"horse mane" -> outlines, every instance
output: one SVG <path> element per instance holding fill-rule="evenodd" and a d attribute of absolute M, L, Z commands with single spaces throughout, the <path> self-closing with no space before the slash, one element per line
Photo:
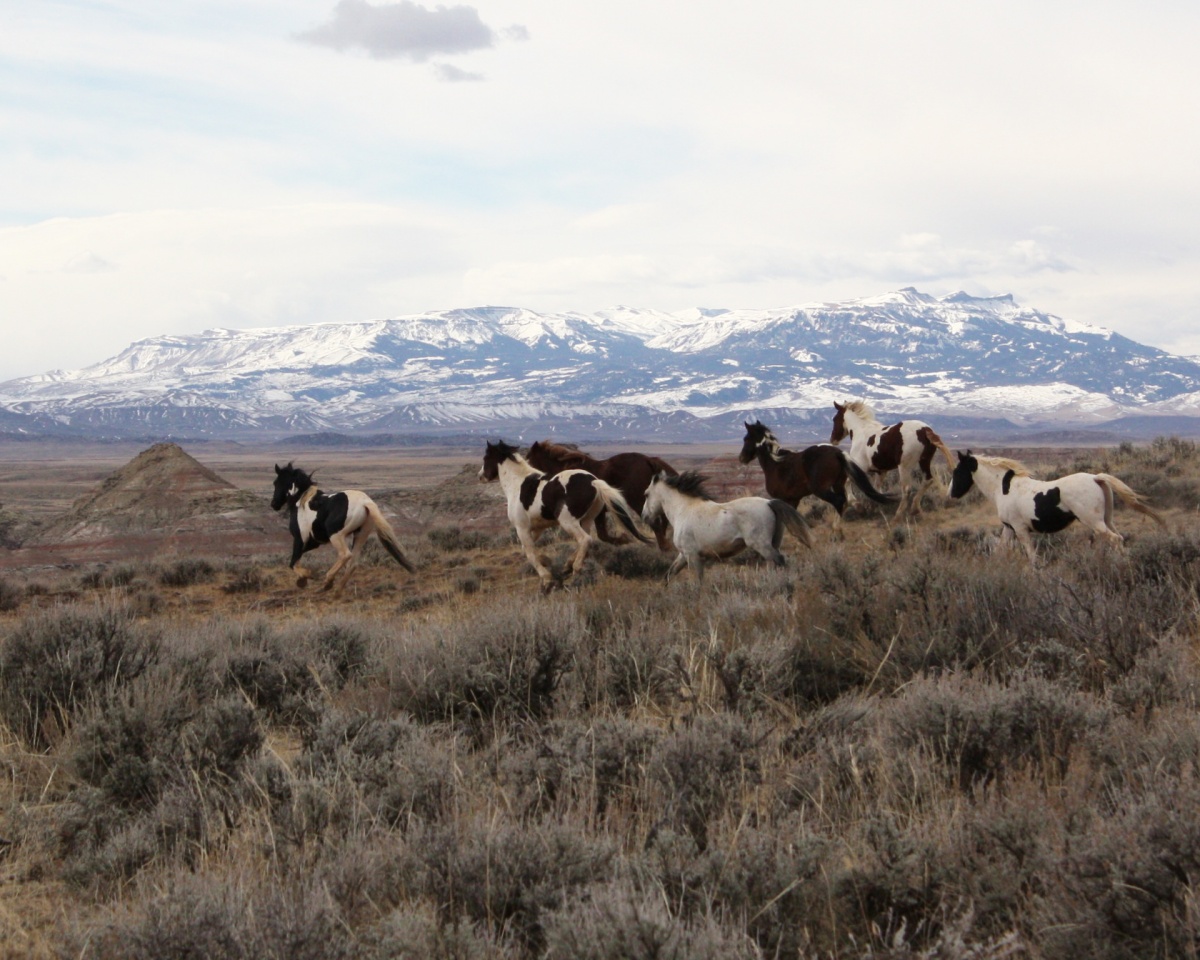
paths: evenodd
<path fill-rule="evenodd" d="M 662 477 L 662 482 L 683 495 L 704 500 L 712 500 L 711 495 L 705 490 L 703 485 L 709 478 L 694 470 L 689 470 L 675 476 Z"/>
<path fill-rule="evenodd" d="M 872 421 L 877 421 L 877 417 L 871 406 L 864 400 L 849 400 L 844 406 L 847 411 L 852 413 L 865 420 Z"/>
<path fill-rule="evenodd" d="M 588 455 L 575 447 L 548 440 L 539 441 L 539 449 L 548 457 L 567 467 L 574 465 L 584 464 L 593 459 Z"/>
<path fill-rule="evenodd" d="M 975 455 L 976 459 L 980 462 L 1000 470 L 1011 470 L 1017 476 L 1021 476 L 1025 477 L 1030 476 L 1029 470 L 1025 465 L 1018 461 L 1010 458 L 982 455 Z"/>
<path fill-rule="evenodd" d="M 771 459 L 776 462 L 783 462 L 786 458 L 786 454 L 792 452 L 785 449 L 769 428 L 762 424 L 763 430 L 763 437 L 759 444 L 766 449 Z"/>

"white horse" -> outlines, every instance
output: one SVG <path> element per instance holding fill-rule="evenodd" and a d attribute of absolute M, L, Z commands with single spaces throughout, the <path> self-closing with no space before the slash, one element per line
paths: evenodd
<path fill-rule="evenodd" d="M 779 567 L 786 562 L 779 548 L 785 528 L 807 546 L 812 547 L 807 525 L 796 509 L 781 500 L 750 496 L 723 503 L 713 502 L 702 486 L 706 478 L 692 470 L 676 476 L 658 473 L 648 487 L 642 517 L 649 524 L 662 517 L 671 523 L 672 538 L 678 554 L 667 574 L 667 582 L 686 564 L 694 570 L 698 580 L 703 581 L 703 558 L 724 559 L 736 555 L 748 547 Z"/>
<path fill-rule="evenodd" d="M 837 444 L 848 435 L 851 439 L 849 459 L 868 474 L 880 475 L 897 470 L 902 495 L 897 515 L 919 512 L 922 497 L 933 481 L 931 466 L 936 453 L 940 450 L 952 471 L 955 465 L 949 449 L 928 424 L 918 420 L 905 420 L 885 427 L 876 417 L 871 407 L 863 400 L 836 403 L 830 443 Z M 911 493 L 914 473 L 920 475 L 919 487 Z"/>
<path fill-rule="evenodd" d="M 1108 474 L 1075 473 L 1052 481 L 1040 481 L 1030 477 L 1027 469 L 1019 462 L 1005 458 L 972 455 L 969 451 L 959 454 L 949 490 L 950 497 L 961 498 L 975 485 L 995 503 L 1006 539 L 1016 536 L 1032 562 L 1036 558 L 1032 532 L 1056 533 L 1078 520 L 1113 544 L 1121 545 L 1123 537 L 1111 526 L 1114 494 L 1126 502 L 1131 508 L 1152 518 L 1165 529 L 1166 524 L 1159 515 L 1145 504 L 1142 497 L 1120 480 Z"/>
<path fill-rule="evenodd" d="M 567 578 L 578 572 L 595 537 L 595 518 L 606 506 L 634 537 L 646 543 L 652 542 L 637 529 L 631 510 L 620 491 L 587 471 L 576 469 L 565 470 L 553 476 L 547 476 L 531 466 L 515 447 L 499 441 L 494 444 L 488 441 L 479 477 L 485 481 L 499 480 L 507 501 L 507 512 L 527 557 L 541 579 L 543 592 L 548 592 L 559 583 L 537 553 L 536 542 L 538 535 L 549 527 L 558 525 L 576 540 L 577 548 L 568 568 Z"/>

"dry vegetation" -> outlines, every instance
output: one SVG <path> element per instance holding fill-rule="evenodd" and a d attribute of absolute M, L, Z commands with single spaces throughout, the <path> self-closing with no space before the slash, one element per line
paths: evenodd
<path fill-rule="evenodd" d="M 688 575 L 664 590 L 666 559 L 643 547 L 598 548 L 576 589 L 543 597 L 511 538 L 438 526 L 405 547 L 422 569 L 415 579 L 373 553 L 342 597 L 297 592 L 280 564 L 195 557 L 63 572 L 0 571 L 0 941 L 10 956 L 118 958 L 801 958 L 1195 957 L 1200 947 L 1200 664 L 1197 653 L 1200 571 L 1200 455 L 1193 444 L 1167 441 L 1076 457 L 1053 452 L 1038 473 L 1107 469 L 1154 497 L 1173 527 L 1166 535 L 1127 512 L 1117 515 L 1129 547 L 1116 553 L 1074 531 L 1044 545 L 1042 565 L 1032 569 L 1019 551 L 996 550 L 988 504 L 938 505 L 919 523 L 896 527 L 865 508 L 839 544 L 819 520 L 818 546 L 780 572 L 750 563 L 717 566 L 701 593 Z"/>

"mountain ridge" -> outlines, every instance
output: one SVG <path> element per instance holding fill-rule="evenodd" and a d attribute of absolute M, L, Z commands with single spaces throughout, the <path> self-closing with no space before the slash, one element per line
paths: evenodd
<path fill-rule="evenodd" d="M 800 421 L 825 419 L 835 400 L 866 396 L 882 415 L 925 414 L 1012 421 L 1014 428 L 1097 424 L 1129 417 L 1200 416 L 1200 359 L 1177 356 L 1098 327 L 1020 305 L 1011 295 L 978 298 L 962 292 L 939 298 L 908 287 L 872 297 L 766 310 L 694 309 L 673 313 L 625 306 L 595 313 L 539 313 L 525 308 L 490 305 L 384 319 L 160 336 L 138 340 L 113 357 L 77 371 L 55 371 L 0 383 L 0 433 L 62 431 L 231 437 L 329 432 L 369 433 L 458 429 L 494 431 L 519 422 L 583 427 L 590 436 L 607 421 L 616 435 L 673 432 L 682 438 L 708 439 L 741 416 L 782 413 Z"/>

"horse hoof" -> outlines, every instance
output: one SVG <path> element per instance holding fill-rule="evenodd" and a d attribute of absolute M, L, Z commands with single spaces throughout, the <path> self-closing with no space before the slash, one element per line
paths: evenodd
<path fill-rule="evenodd" d="M 296 586 L 300 589 L 305 589 L 309 582 L 309 577 L 299 577 L 296 581 Z"/>

